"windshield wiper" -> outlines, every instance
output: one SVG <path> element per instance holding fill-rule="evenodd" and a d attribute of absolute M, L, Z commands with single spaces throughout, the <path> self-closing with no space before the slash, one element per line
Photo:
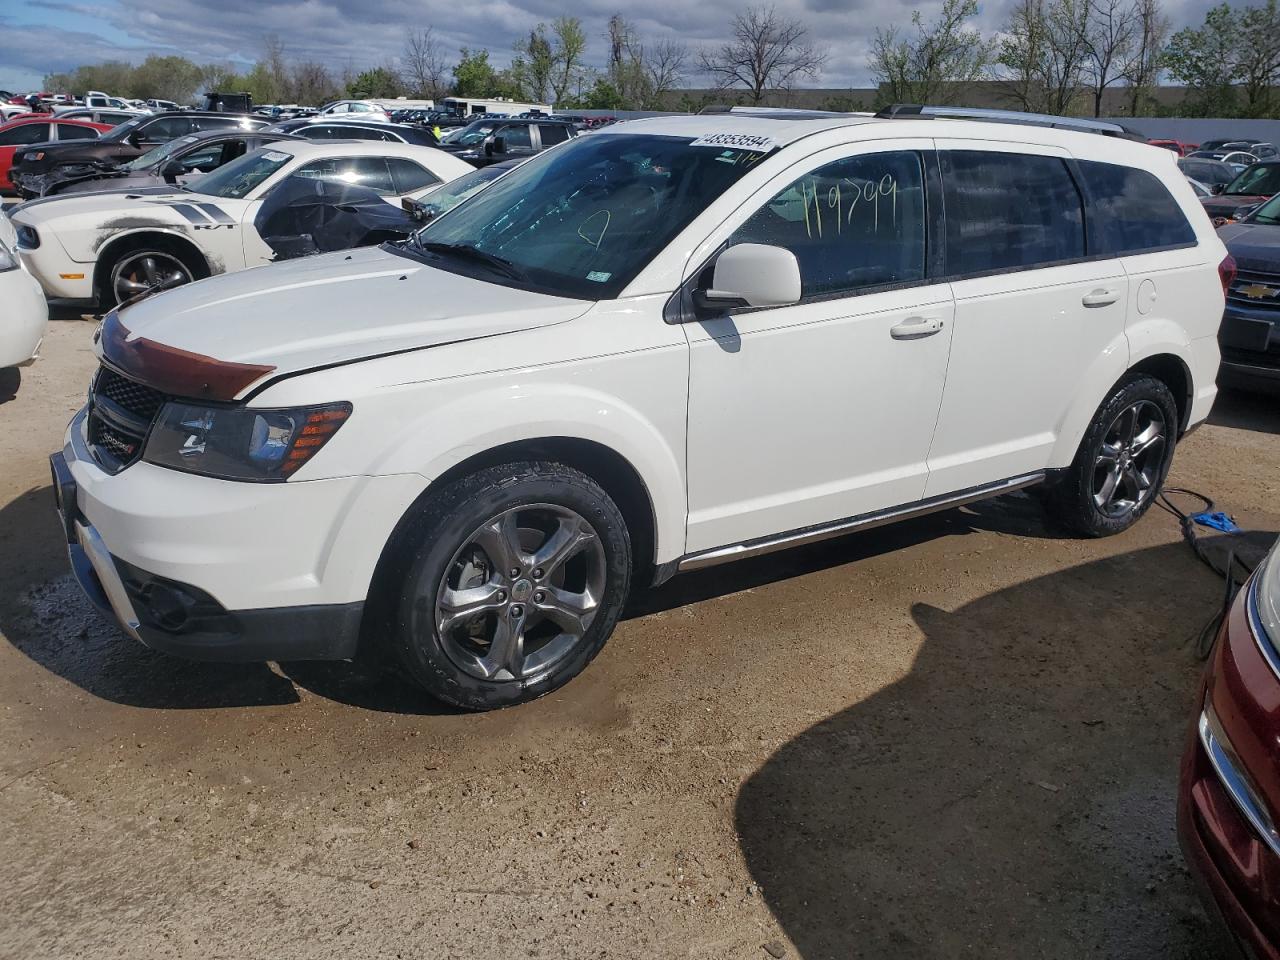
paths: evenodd
<path fill-rule="evenodd" d="M 483 251 L 472 245 L 415 239 L 414 247 L 428 252 L 470 260 L 487 266 L 513 279 L 524 281 L 528 279 L 524 271 L 505 258 Z"/>

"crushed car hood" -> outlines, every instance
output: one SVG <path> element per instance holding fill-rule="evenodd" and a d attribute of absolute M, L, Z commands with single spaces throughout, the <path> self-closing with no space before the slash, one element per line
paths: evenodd
<path fill-rule="evenodd" d="M 1218 229 L 1218 234 L 1241 269 L 1254 272 L 1280 273 L 1280 225 L 1245 223 L 1229 224 Z"/>
<path fill-rule="evenodd" d="M 1254 206 L 1268 199 L 1268 195 L 1217 195 L 1211 198 L 1205 198 L 1201 202 L 1210 217 L 1220 216 L 1229 217 L 1236 210 L 1242 207 Z"/>
<path fill-rule="evenodd" d="M 154 296 L 122 310 L 119 317 L 131 340 L 142 338 L 221 361 L 273 366 L 274 376 L 465 340 L 485 338 L 569 321 L 584 313 L 592 303 L 511 288 L 438 269 L 379 248 L 364 248 L 279 263 L 209 279 Z"/>

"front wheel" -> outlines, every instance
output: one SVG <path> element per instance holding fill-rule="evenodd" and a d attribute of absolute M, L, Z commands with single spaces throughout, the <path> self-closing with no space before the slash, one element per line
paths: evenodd
<path fill-rule="evenodd" d="M 1177 407 L 1166 384 L 1148 375 L 1135 374 L 1123 380 L 1095 414 L 1071 466 L 1048 495 L 1049 510 L 1067 527 L 1084 536 L 1099 537 L 1119 533 L 1133 525 L 1149 508 L 1160 491 L 1172 461 L 1178 430 Z"/>
<path fill-rule="evenodd" d="M 489 468 L 455 482 L 427 501 L 400 539 L 403 578 L 392 643 L 408 676 L 439 698 L 466 709 L 485 710 L 532 700 L 564 685 L 586 667 L 611 635 L 627 596 L 631 573 L 631 544 L 622 514 L 604 490 L 585 474 L 557 463 L 529 462 Z"/>
<path fill-rule="evenodd" d="M 105 297 L 108 306 L 114 306 L 191 282 L 196 278 L 196 271 L 186 258 L 170 250 L 147 248 L 128 250 L 120 256 L 109 271 Z"/>

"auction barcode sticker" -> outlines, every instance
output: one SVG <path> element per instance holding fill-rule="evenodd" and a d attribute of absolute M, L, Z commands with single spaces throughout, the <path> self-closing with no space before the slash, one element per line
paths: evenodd
<path fill-rule="evenodd" d="M 776 140 L 769 136 L 745 134 L 719 133 L 704 136 L 694 140 L 690 145 L 695 147 L 704 146 L 739 149 L 760 152 L 769 152 L 777 146 Z"/>

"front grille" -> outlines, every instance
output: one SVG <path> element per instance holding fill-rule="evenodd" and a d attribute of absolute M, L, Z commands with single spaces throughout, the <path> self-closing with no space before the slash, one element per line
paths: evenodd
<path fill-rule="evenodd" d="M 117 472 L 137 461 L 141 455 L 151 425 L 167 398 L 162 392 L 127 378 L 104 366 L 96 374 L 90 393 L 87 439 L 95 458 L 108 471 Z"/>
<path fill-rule="evenodd" d="M 1252 310 L 1280 312 L 1280 273 L 1239 270 L 1227 293 L 1227 300 Z"/>

